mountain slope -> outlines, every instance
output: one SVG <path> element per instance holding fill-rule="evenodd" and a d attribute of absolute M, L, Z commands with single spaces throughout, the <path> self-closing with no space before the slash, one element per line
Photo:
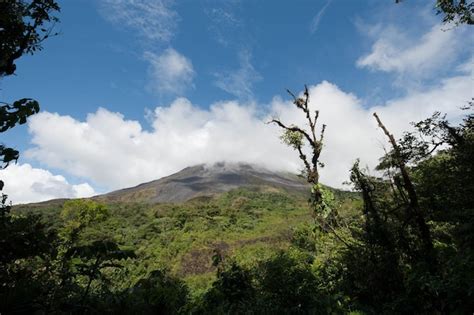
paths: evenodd
<path fill-rule="evenodd" d="M 96 197 L 96 199 L 113 202 L 136 201 L 155 203 L 183 202 L 200 197 L 208 197 L 242 187 L 259 187 L 259 189 L 274 189 L 301 194 L 302 193 L 308 192 L 308 184 L 302 179 L 295 175 L 279 172 L 270 171 L 259 166 L 242 163 L 222 163 L 211 165 L 199 165 L 186 168 L 177 173 L 164 178 L 146 183 L 130 188 L 119 190 L 103 195 Z"/>
<path fill-rule="evenodd" d="M 81 242 L 90 243 L 98 239 L 108 239 L 116 241 L 122 248 L 136 251 L 137 259 L 123 262 L 128 273 L 127 277 L 132 283 L 156 270 L 165 269 L 185 280 L 192 292 L 205 292 L 215 278 L 216 268 L 213 258 L 216 253 L 233 259 L 244 266 L 253 266 L 292 246 L 314 248 L 314 244 L 301 241 L 304 235 L 312 235 L 312 216 L 307 201 L 309 190 L 307 183 L 296 175 L 272 171 L 253 165 L 243 164 L 218 163 L 214 165 L 200 165 L 186 168 L 179 172 L 165 178 L 93 198 L 106 204 L 108 211 L 106 218 L 99 222 L 91 222 L 81 233 Z M 60 214 L 65 198 L 42 203 L 16 206 L 13 210 L 20 214 L 41 214 L 43 222 L 58 231 L 66 224 Z M 353 193 L 333 190 L 339 203 L 338 215 L 346 216 L 354 204 Z M 123 281 L 123 273 L 110 274 L 116 283 Z"/>

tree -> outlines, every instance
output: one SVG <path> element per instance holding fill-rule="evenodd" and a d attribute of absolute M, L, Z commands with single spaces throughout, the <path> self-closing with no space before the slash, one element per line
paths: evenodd
<path fill-rule="evenodd" d="M 443 14 L 443 23 L 448 23 L 452 22 L 457 25 L 461 24 L 465 24 L 474 25 L 474 2 L 470 1 L 468 4 L 466 0 L 437 0 L 436 7 L 438 14 Z"/>
<path fill-rule="evenodd" d="M 462 0 L 436 0 L 435 8 L 438 14 L 443 15 L 443 23 L 453 23 L 456 25 L 463 24 L 474 25 L 474 2 L 470 1 Z M 396 4 L 402 2 L 402 0 L 395 0 Z"/>
<path fill-rule="evenodd" d="M 23 312 L 32 310 L 44 296 L 47 285 L 44 279 L 48 273 L 32 267 L 50 255 L 55 238 L 54 232 L 50 231 L 38 216 L 14 216 L 10 214 L 11 205 L 7 203 L 7 196 L 2 194 L 0 200 L 0 263 L 0 294 L 2 302 L 0 306 L 0 313 Z M 25 54 L 32 54 L 41 49 L 41 43 L 51 35 L 54 24 L 58 19 L 52 15 L 60 9 L 54 0 L 10 0 L 0 2 L 0 78 L 14 74 L 16 69 L 15 61 Z M 12 103 L 0 101 L 0 134 L 20 124 L 26 123 L 28 117 L 40 111 L 38 102 L 30 98 L 23 98 Z M 19 156 L 19 151 L 0 143 L 0 169 L 4 169 L 12 162 L 16 162 Z M 0 191 L 4 190 L 4 182 L 0 180 Z"/>
<path fill-rule="evenodd" d="M 399 170 L 401 180 L 397 181 L 399 184 L 399 192 L 403 189 L 406 193 L 406 204 L 405 206 L 408 216 L 407 220 L 413 217 L 419 231 L 422 242 L 423 242 L 424 254 L 428 267 L 434 272 L 437 264 L 433 246 L 432 236 L 429 227 L 426 222 L 425 215 L 419 204 L 418 197 L 413 183 L 409 175 L 404 157 L 402 155 L 401 150 L 394 137 L 388 130 L 382 122 L 377 114 L 373 113 L 374 116 L 379 126 L 383 131 L 389 140 L 392 147 L 392 151 L 391 154 L 393 163 Z"/>
<path fill-rule="evenodd" d="M 300 159 L 304 165 L 303 174 L 306 178 L 307 182 L 311 185 L 311 194 L 309 200 L 310 206 L 313 212 L 313 216 L 318 228 L 325 232 L 330 232 L 341 242 L 346 246 L 351 245 L 339 235 L 333 226 L 336 220 L 337 215 L 335 210 L 334 195 L 330 190 L 322 186 L 319 181 L 319 168 L 325 166 L 320 160 L 320 155 L 323 147 L 324 135 L 326 128 L 324 123 L 318 136 L 317 125 L 319 114 L 319 110 L 311 111 L 309 107 L 309 91 L 306 85 L 303 93 L 303 97 L 296 97 L 291 91 L 287 90 L 293 99 L 293 104 L 304 113 L 309 129 L 292 124 L 290 125 L 284 124 L 279 118 L 274 118 L 268 123 L 273 123 L 283 129 L 283 133 L 280 138 L 284 143 L 297 151 Z M 305 149 L 309 149 L 310 153 L 310 158 L 305 154 Z"/>
<path fill-rule="evenodd" d="M 191 313 L 185 311 L 186 304 L 189 302 L 189 292 L 185 282 L 177 278 L 170 275 L 166 272 L 162 270 L 154 270 L 145 278 L 138 280 L 134 286 L 127 290 L 124 301 L 117 305 L 117 313 L 131 313 L 136 312 L 142 314 L 182 314 Z M 124 311 L 124 305 L 126 308 Z"/>
<path fill-rule="evenodd" d="M 376 169 L 384 171 L 384 176 L 379 178 L 369 176 L 355 164 L 351 172 L 351 178 L 356 190 L 361 192 L 364 203 L 364 224 L 361 229 L 354 230 L 355 246 L 353 253 L 349 250 L 343 259 L 341 289 L 355 300 L 358 308 L 368 312 L 382 313 L 386 312 L 407 313 L 468 313 L 472 307 L 472 284 L 469 280 L 474 273 L 473 234 L 474 218 L 473 213 L 474 195 L 472 154 L 474 146 L 473 115 L 469 113 L 459 126 L 453 126 L 438 112 L 431 117 L 414 125 L 417 131 L 404 134 L 400 140 L 396 140 L 376 114 L 374 116 L 391 144 L 391 150 L 384 155 Z"/>
<path fill-rule="evenodd" d="M 297 151 L 300 159 L 304 164 L 304 168 L 303 172 L 308 182 L 312 185 L 311 192 L 311 197 L 310 201 L 314 211 L 314 213 L 321 223 L 328 217 L 330 210 L 328 202 L 331 198 L 327 194 L 319 182 L 319 172 L 318 167 L 324 166 L 319 160 L 320 155 L 323 147 L 324 134 L 326 125 L 322 125 L 321 131 L 319 136 L 317 136 L 316 126 L 319 115 L 318 109 L 313 114 L 309 107 L 309 92 L 306 85 L 303 97 L 296 97 L 291 91 L 286 90 L 293 98 L 293 104 L 304 113 L 309 126 L 309 130 L 295 125 L 287 125 L 283 123 L 277 118 L 272 119 L 269 123 L 274 123 L 284 130 L 280 140 Z M 311 152 L 311 157 L 309 160 L 304 151 L 308 145 Z"/>
<path fill-rule="evenodd" d="M 93 281 L 99 281 L 106 282 L 106 277 L 103 271 L 104 269 L 121 268 L 122 266 L 119 261 L 136 257 L 134 251 L 121 249 L 114 241 L 108 240 L 97 240 L 89 244 L 70 247 L 63 258 L 73 261 L 79 261 L 74 263 L 74 277 L 84 277 L 86 285 L 80 301 L 82 307 L 86 306 L 85 302 L 89 295 Z"/>
<path fill-rule="evenodd" d="M 213 283 L 211 288 L 203 295 L 201 308 L 195 313 L 212 314 L 315 314 L 324 313 L 330 308 L 327 297 L 318 289 L 318 282 L 308 263 L 306 255 L 299 255 L 294 253 L 281 251 L 277 253 L 268 259 L 249 269 L 243 267 L 232 261 L 219 268 L 217 278 Z"/>
<path fill-rule="evenodd" d="M 15 61 L 25 54 L 33 54 L 42 49 L 42 42 L 52 35 L 54 26 L 59 20 L 54 14 L 60 10 L 59 5 L 53 0 L 33 0 L 29 1 L 21 0 L 10 0 L 6 1 L 0 1 L 0 78 L 6 76 L 13 75 L 16 70 L 16 66 Z M 39 106 L 38 102 L 30 98 L 23 98 L 10 104 L 6 102 L 0 102 L 0 134 L 18 125 L 26 123 L 28 117 L 39 112 Z M 19 160 L 19 152 L 0 143 L 0 156 L 1 168 L 6 168 L 11 162 Z M 3 213 L 10 211 L 10 206 L 6 202 L 6 196 L 2 194 L 0 211 Z M 0 191 L 4 188 L 4 183 L 0 179 Z"/>
<path fill-rule="evenodd" d="M 60 20 L 53 14 L 61 9 L 55 0 L 33 0 L 29 1 L 21 0 L 0 1 L 0 76 L 11 75 L 15 73 L 16 68 L 15 61 L 25 54 L 32 54 L 42 49 L 42 42 L 53 34 L 54 24 Z"/>

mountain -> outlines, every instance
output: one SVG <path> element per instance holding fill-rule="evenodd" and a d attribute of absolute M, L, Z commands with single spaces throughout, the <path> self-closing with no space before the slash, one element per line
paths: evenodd
<path fill-rule="evenodd" d="M 119 190 L 95 197 L 95 199 L 111 202 L 138 201 L 153 203 L 175 203 L 184 202 L 192 199 L 199 198 L 209 197 L 235 189 L 243 187 L 283 191 L 300 194 L 308 192 L 308 185 L 305 180 L 293 174 L 271 171 L 265 168 L 255 165 L 243 163 L 233 163 L 221 162 L 210 165 L 203 164 L 189 167 L 169 176 L 133 187 Z"/>
<path fill-rule="evenodd" d="M 259 166 L 242 163 L 217 163 L 212 165 L 199 165 L 186 168 L 170 176 L 136 186 L 91 198 L 107 204 L 107 214 L 100 222 L 90 221 L 80 236 L 80 242 L 91 243 L 99 239 L 115 240 L 122 248 L 136 251 L 137 259 L 123 262 L 127 269 L 127 277 L 135 281 L 155 270 L 167 269 L 172 274 L 184 280 L 192 292 L 201 292 L 210 286 L 216 275 L 215 257 L 217 252 L 224 257 L 232 257 L 238 263 L 255 264 L 293 246 L 304 248 L 315 248 L 314 244 L 305 240 L 306 235 L 312 239 L 312 213 L 308 205 L 309 185 L 301 178 L 293 174 L 272 171 Z M 65 219 L 61 215 L 65 198 L 41 203 L 14 206 L 16 214 L 29 214 L 40 215 L 45 225 L 59 231 L 65 226 Z M 333 190 L 339 203 L 338 214 L 342 217 L 353 216 L 355 193 Z M 123 274 L 117 273 L 110 275 L 118 283 L 123 280 Z"/>

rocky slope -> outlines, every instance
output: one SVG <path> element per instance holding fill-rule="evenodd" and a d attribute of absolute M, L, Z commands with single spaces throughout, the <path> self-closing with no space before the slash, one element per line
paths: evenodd
<path fill-rule="evenodd" d="M 199 165 L 185 168 L 179 172 L 169 176 L 133 187 L 115 191 L 95 198 L 101 200 L 113 202 L 136 201 L 155 203 L 182 202 L 201 197 L 208 197 L 242 187 L 253 187 L 260 189 L 273 189 L 282 190 L 295 193 L 303 193 L 308 192 L 308 186 L 305 180 L 293 174 L 271 171 L 258 166 L 242 163 L 222 163 L 211 165 Z"/>

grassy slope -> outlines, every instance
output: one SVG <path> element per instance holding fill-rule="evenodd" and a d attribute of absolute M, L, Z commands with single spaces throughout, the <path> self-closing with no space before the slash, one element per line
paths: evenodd
<path fill-rule="evenodd" d="M 194 294 L 199 294 L 205 290 L 215 276 L 215 269 L 212 264 L 212 258 L 217 250 L 225 257 L 232 257 L 244 265 L 252 265 L 266 258 L 279 249 L 286 248 L 290 245 L 293 230 L 296 226 L 312 221 L 305 196 L 274 189 L 250 189 L 240 188 L 213 198 L 200 198 L 181 204 L 159 204 L 153 205 L 134 203 L 121 203 L 109 204 L 110 215 L 106 221 L 87 228 L 83 234 L 84 241 L 100 238 L 111 238 L 118 242 L 122 247 L 136 250 L 137 259 L 126 263 L 128 267 L 111 276 L 121 280 L 113 282 L 126 286 L 133 284 L 138 278 L 144 276 L 152 270 L 165 268 L 186 281 Z M 16 211 L 25 211 L 42 212 L 46 220 L 54 226 L 59 224 L 58 214 L 61 207 L 61 203 L 33 207 L 21 206 Z M 341 201 L 352 195 L 343 193 L 338 196 Z"/>

